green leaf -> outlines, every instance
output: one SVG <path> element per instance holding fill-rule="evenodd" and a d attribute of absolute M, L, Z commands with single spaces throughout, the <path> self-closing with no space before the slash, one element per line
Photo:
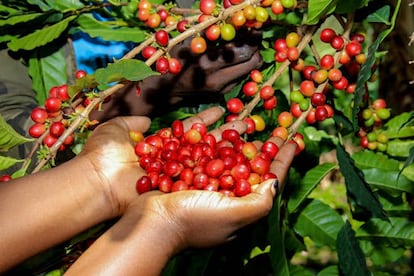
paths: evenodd
<path fill-rule="evenodd" d="M 305 175 L 300 185 L 300 189 L 297 192 L 290 195 L 288 203 L 288 209 L 290 213 L 295 212 L 299 206 L 303 203 L 306 198 L 327 174 L 337 167 L 336 164 L 330 163 L 325 163 L 317 166 L 309 170 Z"/>
<path fill-rule="evenodd" d="M 318 23 L 318 22 L 320 18 L 330 14 L 334 11 L 335 11 L 338 0 L 309 0 L 308 3 L 308 17 L 306 23 L 307 24 L 312 25 Z"/>
<path fill-rule="evenodd" d="M 66 64 L 66 60 L 64 55 L 63 50 L 59 49 L 53 53 L 46 53 L 42 50 L 35 51 L 29 60 L 29 74 L 32 79 L 32 86 L 34 91 L 35 91 L 38 102 L 42 105 L 47 97 L 48 97 L 48 93 L 51 87 L 67 83 Z"/>
<path fill-rule="evenodd" d="M 73 9 L 79 9 L 85 7 L 85 6 L 81 1 L 77 0 L 61 0 L 57 1 L 51 0 L 54 4 L 55 9 L 62 10 L 60 11 L 65 11 Z"/>
<path fill-rule="evenodd" d="M 404 164 L 399 173 L 399 174 L 403 173 L 406 177 L 408 177 L 412 180 L 414 180 L 414 166 L 410 166 L 413 164 L 414 160 L 414 148 L 413 146 L 410 150 L 409 155 L 406 160 Z"/>
<path fill-rule="evenodd" d="M 413 126 L 409 123 L 412 122 L 412 117 L 414 114 L 414 112 L 405 112 L 392 118 L 384 125 L 384 129 L 383 133 L 390 139 L 398 138 L 402 138 L 413 137 L 414 135 L 414 126 Z"/>
<path fill-rule="evenodd" d="M 105 68 L 101 68 L 95 71 L 94 75 L 97 82 L 102 85 L 120 81 L 122 80 L 139 81 L 151 76 L 160 74 L 154 71 L 142 61 L 133 59 L 128 60 L 121 60 L 114 63 L 110 64 Z"/>
<path fill-rule="evenodd" d="M 335 144 L 337 141 L 336 137 L 333 136 L 328 134 L 325 130 L 319 130 L 312 126 L 310 126 L 304 128 L 304 132 L 306 135 L 310 140 L 319 142 L 323 140 L 321 139 L 325 139 L 333 141 Z"/>
<path fill-rule="evenodd" d="M 340 14 L 344 14 L 356 11 L 358 9 L 367 5 L 370 0 L 349 0 L 345 1 L 341 0 L 343 1 L 338 1 L 338 3 L 335 12 Z"/>
<path fill-rule="evenodd" d="M 17 163 L 22 162 L 25 160 L 20 160 L 6 156 L 1 156 L 0 154 L 0 171 L 5 170 L 16 164 Z"/>
<path fill-rule="evenodd" d="M 7 45 L 12 51 L 25 50 L 32 50 L 38 47 L 43 46 L 56 39 L 66 30 L 70 22 L 74 20 L 77 16 L 71 16 L 63 20 L 58 23 L 48 26 L 27 35 L 23 37 L 12 40 Z"/>
<path fill-rule="evenodd" d="M 399 194 L 403 192 L 414 193 L 414 187 L 413 182 L 408 179 L 404 176 L 399 174 L 399 170 L 393 171 L 387 171 L 377 168 L 367 169 L 363 170 L 364 175 L 367 182 L 374 188 L 386 191 L 393 194 L 396 192 Z"/>
<path fill-rule="evenodd" d="M 283 223 L 279 223 L 281 219 L 280 214 L 281 198 L 279 195 L 275 200 L 275 202 L 268 218 L 269 227 L 268 236 L 271 248 L 270 251 L 270 256 L 272 263 L 273 275 L 289 275 L 289 266 L 286 254 L 285 243 L 285 237 L 286 227 Z"/>
<path fill-rule="evenodd" d="M 414 246 L 414 222 L 410 221 L 406 218 L 394 217 L 390 217 L 390 222 L 386 222 L 378 219 L 372 219 L 364 224 L 357 230 L 356 235 L 359 239 L 369 240 L 386 245 L 394 247 L 400 247 L 409 248 Z"/>
<path fill-rule="evenodd" d="M 391 6 L 387 5 L 380 8 L 374 12 L 367 16 L 367 22 L 374 23 L 383 23 L 387 25 L 389 25 L 391 24 L 389 20 L 390 16 L 390 7 Z"/>
<path fill-rule="evenodd" d="M 294 226 L 295 231 L 303 237 L 308 236 L 318 245 L 325 245 L 335 249 L 336 243 L 336 238 L 340 230 L 344 223 L 340 215 L 334 210 L 327 205 L 315 199 L 310 202 L 300 213 Z"/>
<path fill-rule="evenodd" d="M 377 40 L 369 46 L 366 62 L 361 65 L 360 71 L 358 75 L 356 85 L 356 89 L 354 95 L 354 101 L 352 111 L 352 116 L 351 118 L 354 131 L 356 131 L 359 129 L 358 120 L 358 116 L 360 108 L 360 105 L 363 100 L 363 96 L 365 93 L 365 83 L 371 78 L 372 72 L 372 67 L 376 61 L 376 57 L 375 54 L 382 40 L 383 39 L 377 38 Z M 384 35 L 384 32 L 381 33 Z"/>
<path fill-rule="evenodd" d="M 380 152 L 374 152 L 370 150 L 364 150 L 356 152 L 351 156 L 354 160 L 357 167 L 361 169 L 373 168 L 377 168 L 381 170 L 387 170 L 394 171 L 399 170 L 399 163 L 397 160 L 389 158 L 388 156 Z"/>
<path fill-rule="evenodd" d="M 31 13 L 29 14 L 17 15 L 9 17 L 3 20 L 0 20 L 0 26 L 13 25 L 30 21 L 39 17 L 43 15 L 42 13 Z"/>
<path fill-rule="evenodd" d="M 338 266 L 334 265 L 330 266 L 329 266 L 321 270 L 317 275 L 318 276 L 339 276 L 339 273 Z"/>
<path fill-rule="evenodd" d="M 41 0 L 27 0 L 28 3 L 38 6 L 42 11 L 47 11 L 51 9 L 51 7 L 49 6 Z"/>
<path fill-rule="evenodd" d="M 414 140 L 406 140 L 394 139 L 390 141 L 389 141 L 387 145 L 387 151 L 386 151 L 389 155 L 397 157 L 402 157 L 407 158 L 409 155 L 410 151 L 414 146 Z"/>
<path fill-rule="evenodd" d="M 337 241 L 337 250 L 339 262 L 339 268 L 341 272 L 341 275 L 347 275 L 370 276 L 371 274 L 367 267 L 364 255 L 355 236 L 355 233 L 352 228 L 349 222 L 347 221 L 338 234 Z"/>
<path fill-rule="evenodd" d="M 30 139 L 23 136 L 16 132 L 6 121 L 3 116 L 0 115 L 0 150 L 4 150 L 6 151 L 18 145 L 25 144 L 23 143 L 29 142 L 34 140 Z"/>
<path fill-rule="evenodd" d="M 357 205 L 368 212 L 372 216 L 381 218 L 386 219 L 384 212 L 380 203 L 377 197 L 373 192 L 370 187 L 365 180 L 362 172 L 354 165 L 354 161 L 350 158 L 349 154 L 345 151 L 342 145 L 338 144 L 337 147 L 337 158 L 339 162 L 339 166 L 341 171 L 344 176 L 348 194 L 349 194 L 352 199 L 354 199 Z"/>
<path fill-rule="evenodd" d="M 92 15 L 81 15 L 77 21 L 80 26 L 80 30 L 86 33 L 93 38 L 99 37 L 107 41 L 115 41 L 132 42 L 139 43 L 147 38 L 147 33 L 141 29 L 136 27 L 113 27 L 114 21 L 108 21 L 104 22 L 95 20 Z"/>

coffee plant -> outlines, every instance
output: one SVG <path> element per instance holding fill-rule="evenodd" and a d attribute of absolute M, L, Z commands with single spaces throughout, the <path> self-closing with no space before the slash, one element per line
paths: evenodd
<path fill-rule="evenodd" d="M 297 152 L 284 187 L 275 200 L 273 209 L 268 217 L 240 231 L 236 240 L 224 245 L 204 250 L 189 250 L 178 255 L 165 267 L 164 275 L 398 275 L 413 273 L 414 224 L 412 220 L 414 185 L 414 112 L 395 113 L 378 94 L 378 68 L 387 52 L 380 47 L 394 29 L 399 10 L 411 7 L 396 0 L 393 6 L 387 1 L 354 0 L 350 1 L 318 0 L 301 1 L 293 0 L 202 0 L 194 2 L 192 9 L 181 8 L 174 3 L 160 0 L 104 1 L 62 0 L 58 1 L 38 0 L 23 1 L 3 0 L 0 4 L 0 45 L 27 65 L 39 105 L 31 111 L 32 124 L 26 136 L 20 135 L 0 116 L 0 148 L 6 151 L 19 145 L 31 143 L 34 148 L 24 160 L 16 159 L 4 154 L 0 156 L 0 169 L 18 168 L 12 173 L 2 173 L 1 182 L 52 167 L 80 151 L 96 121 L 88 119 L 91 112 L 98 109 L 114 95 L 131 83 L 135 85 L 140 98 L 140 81 L 155 75 L 180 74 L 182 67 L 181 61 L 169 53 L 187 40 L 193 55 L 204 54 L 209 47 L 217 47 L 233 40 L 246 29 L 261 31 L 260 51 L 263 63 L 215 103 L 178 106 L 175 111 L 155 117 L 149 133 L 130 133 L 141 166 L 147 170 L 147 176 L 137 180 L 137 195 L 155 189 L 171 192 L 187 189 L 203 189 L 223 192 L 231 196 L 242 196 L 250 192 L 250 186 L 272 176 L 266 169 L 279 148 L 274 144 L 266 142 L 260 150 L 250 142 L 276 136 L 288 143 L 297 143 Z M 75 69 L 68 73 L 63 49 L 75 34 L 80 32 L 102 40 L 132 43 L 136 46 L 122 57 L 91 73 Z M 107 223 L 87 231 L 62 245 L 21 264 L 20 271 L 37 271 L 41 274 L 60 275 L 106 227 Z M 233 120 L 244 120 L 249 128 L 241 136 L 235 131 L 224 132 L 222 142 L 212 140 L 205 125 L 195 125 L 184 134 L 181 120 L 211 105 L 219 105 L 226 109 L 225 116 L 214 127 Z"/>

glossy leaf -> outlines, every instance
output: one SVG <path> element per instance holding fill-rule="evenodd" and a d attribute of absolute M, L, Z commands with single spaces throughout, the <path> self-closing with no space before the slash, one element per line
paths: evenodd
<path fill-rule="evenodd" d="M 66 60 L 62 49 L 48 55 L 43 55 L 41 51 L 35 51 L 29 61 L 29 74 L 32 79 L 32 85 L 34 92 L 35 90 L 37 101 L 42 105 L 48 96 L 48 93 L 51 87 L 67 83 L 66 64 Z"/>
<path fill-rule="evenodd" d="M 51 7 L 44 2 L 46 1 L 38 0 L 27 0 L 28 3 L 38 6 L 42 11 L 47 11 L 51 9 Z"/>
<path fill-rule="evenodd" d="M 367 22 L 378 23 L 382 23 L 388 25 L 390 25 L 389 16 L 390 18 L 390 7 L 389 5 L 385 5 L 369 15 L 367 18 Z"/>
<path fill-rule="evenodd" d="M 343 220 L 339 214 L 334 210 L 324 203 L 323 203 L 318 200 L 314 199 L 301 211 L 294 226 L 294 230 L 298 233 L 303 237 L 308 236 L 318 245 L 325 245 L 335 249 L 336 246 L 336 237 L 339 231 L 343 225 Z"/>
<path fill-rule="evenodd" d="M 395 217 L 391 217 L 389 222 L 384 221 L 377 219 L 372 219 L 364 224 L 357 230 L 356 234 L 359 239 L 363 239 L 370 240 L 384 244 L 389 246 L 402 247 L 408 248 L 414 246 L 414 222 L 410 221 L 406 218 Z"/>
<path fill-rule="evenodd" d="M 414 146 L 414 140 L 410 139 L 411 140 L 406 140 L 394 139 L 390 141 L 389 141 L 387 145 L 387 153 L 392 156 L 397 157 L 401 157 L 408 158 L 410 151 Z"/>
<path fill-rule="evenodd" d="M 325 163 L 317 166 L 307 172 L 304 177 L 300 185 L 299 184 L 300 189 L 296 193 L 294 192 L 290 195 L 288 203 L 288 209 L 290 213 L 295 212 L 299 206 L 303 203 L 306 198 L 327 174 L 337 167 L 337 165 L 332 163 Z"/>
<path fill-rule="evenodd" d="M 20 23 L 28 22 L 39 17 L 43 15 L 43 13 L 32 13 L 28 14 L 25 14 L 12 16 L 5 19 L 0 20 L 0 26 L 13 25 Z"/>
<path fill-rule="evenodd" d="M 386 217 L 383 210 L 381 205 L 377 197 L 373 192 L 367 182 L 365 181 L 363 173 L 354 165 L 354 161 L 350 158 L 349 154 L 346 152 L 342 146 L 338 144 L 337 147 L 337 158 L 339 162 L 339 166 L 341 171 L 344 176 L 348 195 L 353 198 L 356 204 L 368 212 L 372 216 L 381 218 L 385 219 Z"/>
<path fill-rule="evenodd" d="M 392 118 L 384 125 L 384 129 L 386 129 L 382 132 L 390 139 L 401 138 L 414 137 L 414 127 L 411 123 L 414 112 L 405 112 Z"/>
<path fill-rule="evenodd" d="M 33 139 L 27 138 L 21 135 L 14 130 L 6 121 L 3 116 L 0 115 L 0 150 L 2 151 L 6 151 L 18 145 L 20 145 L 30 141 L 33 141 Z"/>
<path fill-rule="evenodd" d="M 381 170 L 386 170 L 395 171 L 399 170 L 399 163 L 397 160 L 389 158 L 388 156 L 380 152 L 374 152 L 370 150 L 365 150 L 356 152 L 351 156 L 354 160 L 357 167 L 361 169 L 372 168 L 377 168 Z"/>
<path fill-rule="evenodd" d="M 127 41 L 139 43 L 140 42 L 147 38 L 146 32 L 142 29 L 134 27 L 114 27 L 114 22 L 110 21 L 99 21 L 93 18 L 93 15 L 85 14 L 80 16 L 77 22 L 80 26 L 80 30 L 86 33 L 93 38 L 98 37 L 108 41 L 120 41 L 127 42 Z"/>
<path fill-rule="evenodd" d="M 102 85 L 120 81 L 122 80 L 139 81 L 151 76 L 160 74 L 158 72 L 152 71 L 150 67 L 146 65 L 143 61 L 132 59 L 130 60 L 121 60 L 114 63 L 110 64 L 105 68 L 102 68 L 95 71 L 94 76 L 97 82 Z"/>
<path fill-rule="evenodd" d="M 306 23 L 310 25 L 312 25 L 318 23 L 320 18 L 330 14 L 336 9 L 336 5 L 338 1 L 339 0 L 309 0 L 308 3 L 308 17 Z"/>
<path fill-rule="evenodd" d="M 342 275 L 347 275 L 370 276 L 371 272 L 368 270 L 364 255 L 355 236 L 355 233 L 351 226 L 349 222 L 347 221 L 342 228 L 338 234 L 337 241 L 337 249 L 339 261 L 339 267 Z"/>
<path fill-rule="evenodd" d="M 74 20 L 77 16 L 71 16 L 55 24 L 45 27 L 27 35 L 20 38 L 15 39 L 9 42 L 7 45 L 12 51 L 25 50 L 32 50 L 38 47 L 43 46 L 52 41 L 58 38 L 67 28 L 70 22 Z"/>
<path fill-rule="evenodd" d="M 0 155 L 0 171 L 5 170 L 16 164 L 20 162 L 23 162 L 23 160 L 19 160 L 11 157 L 5 156 Z"/>
<path fill-rule="evenodd" d="M 408 179 L 404 176 L 399 174 L 399 170 L 393 171 L 387 171 L 377 168 L 367 169 L 363 170 L 364 175 L 366 180 L 373 188 L 387 191 L 392 192 L 396 192 L 400 193 L 403 192 L 414 193 L 414 187 L 413 182 Z"/>

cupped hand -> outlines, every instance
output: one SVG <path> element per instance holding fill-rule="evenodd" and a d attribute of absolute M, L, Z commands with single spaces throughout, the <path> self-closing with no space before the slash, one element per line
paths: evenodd
<path fill-rule="evenodd" d="M 134 145 L 129 136 L 129 130 L 136 130 L 145 133 L 150 126 L 150 119 L 146 117 L 136 116 L 130 116 L 126 117 L 118 117 L 100 125 L 95 129 L 92 135 L 88 140 L 84 148 L 78 157 L 85 157 L 91 163 L 95 170 L 99 182 L 102 186 L 113 209 L 114 217 L 122 214 L 133 199 L 137 197 L 135 186 L 136 182 L 145 172 L 139 165 L 138 158 L 135 153 L 134 149 Z M 223 109 L 218 107 L 213 107 L 183 121 L 185 129 L 189 129 L 194 122 L 203 122 L 208 126 L 216 122 L 223 114 Z M 235 128 L 242 134 L 246 129 L 245 124 L 239 121 L 229 124 L 223 125 L 219 128 L 212 131 L 218 136 L 223 128 Z"/>
<path fill-rule="evenodd" d="M 171 234 L 166 237 L 173 245 L 172 251 L 176 252 L 189 247 L 208 247 L 225 242 L 232 238 L 235 231 L 267 215 L 272 207 L 274 197 L 280 188 L 286 177 L 290 165 L 294 157 L 296 147 L 292 142 L 282 145 L 282 141 L 276 138 L 270 138 L 281 147 L 271 166 L 271 171 L 277 175 L 278 179 L 271 179 L 255 186 L 250 194 L 242 197 L 229 197 L 219 192 L 190 190 L 163 194 L 159 192 L 150 192 L 137 199 L 130 211 L 138 212 L 143 220 L 161 222 L 160 227 L 165 227 L 166 231 Z"/>

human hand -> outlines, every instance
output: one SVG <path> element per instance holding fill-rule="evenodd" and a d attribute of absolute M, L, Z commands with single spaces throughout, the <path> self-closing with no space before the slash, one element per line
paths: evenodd
<path fill-rule="evenodd" d="M 84 148 L 78 157 L 85 157 L 92 165 L 99 180 L 98 182 L 102 184 L 102 188 L 112 206 L 114 217 L 123 213 L 131 201 L 137 196 L 135 188 L 135 183 L 145 172 L 139 165 L 138 158 L 135 153 L 133 143 L 129 137 L 129 131 L 134 130 L 146 132 L 150 125 L 150 119 L 146 117 L 131 116 L 127 117 L 118 117 L 111 120 L 98 126 L 88 140 Z M 183 121 L 184 129 L 189 129 L 194 122 L 202 122 L 209 126 L 218 120 L 223 114 L 223 110 L 218 107 L 213 107 Z M 241 133 L 246 130 L 246 126 L 241 120 L 223 125 L 211 132 L 218 137 L 222 129 L 233 127 Z"/>
<path fill-rule="evenodd" d="M 116 116 L 131 115 L 153 115 L 170 110 L 180 103 L 189 102 L 193 105 L 197 103 L 218 101 L 221 94 L 228 92 L 237 84 L 251 71 L 261 65 L 261 57 L 258 50 L 261 39 L 261 33 L 257 31 L 244 32 L 240 30 L 239 38 L 231 42 L 225 43 L 220 46 L 208 47 L 206 53 L 199 55 L 192 54 L 190 48 L 190 38 L 172 49 L 170 55 L 179 59 L 182 64 L 182 71 L 176 75 L 169 74 L 149 77 L 139 83 L 140 92 L 138 96 L 135 84 L 131 83 L 117 93 L 112 96 L 110 101 L 103 104 L 102 111 L 94 110 L 90 115 L 90 119 L 95 119 L 102 122 Z"/>
<path fill-rule="evenodd" d="M 271 140 L 280 146 L 280 150 L 271 165 L 271 171 L 277 175 L 278 179 L 272 179 L 255 186 L 250 194 L 242 197 L 229 197 L 219 192 L 190 190 L 164 194 L 155 191 L 146 193 L 132 204 L 131 211 L 139 215 L 139 218 L 152 224 L 160 223 L 164 233 L 170 233 L 164 237 L 171 246 L 170 251 L 176 252 L 189 247 L 208 247 L 225 242 L 232 238 L 235 231 L 255 221 L 268 214 L 272 207 L 274 197 L 284 181 L 291 163 L 294 157 L 296 146 L 292 143 L 283 144 L 280 139 L 273 137 Z"/>

